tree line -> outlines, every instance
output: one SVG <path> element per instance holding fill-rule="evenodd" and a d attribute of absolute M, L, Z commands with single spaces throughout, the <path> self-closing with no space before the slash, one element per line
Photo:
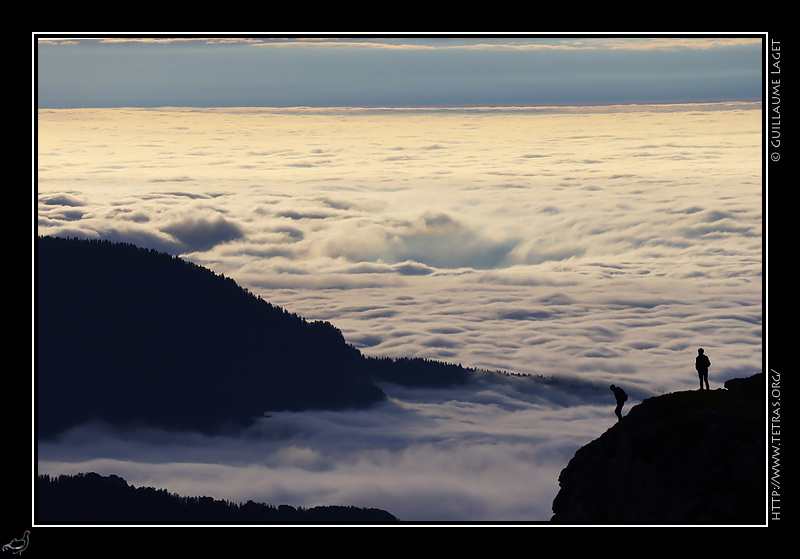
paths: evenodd
<path fill-rule="evenodd" d="M 117 475 L 104 476 L 92 472 L 73 475 L 38 475 L 36 484 L 35 519 L 37 524 L 265 524 L 389 524 L 398 522 L 397 518 L 381 509 L 340 506 L 295 507 L 283 504 L 275 506 L 249 500 L 243 503 L 203 496 L 183 496 L 151 487 L 134 487 Z"/>

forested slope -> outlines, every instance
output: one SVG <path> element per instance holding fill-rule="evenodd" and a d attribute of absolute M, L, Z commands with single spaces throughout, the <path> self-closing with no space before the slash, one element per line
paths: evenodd
<path fill-rule="evenodd" d="M 367 358 L 345 340 L 340 330 L 328 322 L 306 320 L 249 292 L 231 279 L 178 257 L 129 244 L 104 241 L 38 237 L 36 248 L 36 359 L 37 433 L 46 438 L 75 425 L 95 420 L 116 424 L 148 424 L 165 428 L 210 431 L 245 426 L 268 411 L 367 407 L 386 398 L 375 380 L 414 386 L 447 386 L 468 381 L 470 370 L 458 365 L 417 358 Z"/>
<path fill-rule="evenodd" d="M 229 424 L 242 426 L 269 410 L 290 410 L 368 406 L 384 398 L 382 391 L 367 377 L 362 354 L 344 340 L 341 332 L 329 323 L 310 322 L 247 292 L 230 279 L 182 259 L 126 244 L 41 237 L 37 240 L 36 331 L 36 378 L 38 435 L 49 436 L 68 426 L 98 418 L 114 423 L 145 422 L 165 427 L 206 430 Z"/>

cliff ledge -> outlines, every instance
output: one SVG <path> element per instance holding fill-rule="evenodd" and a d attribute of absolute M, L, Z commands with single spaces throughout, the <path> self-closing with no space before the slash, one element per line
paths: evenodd
<path fill-rule="evenodd" d="M 598 438 L 579 449 L 559 476 L 560 490 L 553 501 L 551 522 L 561 524 L 675 524 L 686 525 L 709 524 L 762 524 L 765 519 L 765 494 L 766 456 L 764 418 L 764 375 L 760 373 L 746 379 L 733 379 L 725 382 L 725 389 L 706 391 L 682 391 L 649 398 L 632 408 L 626 416 Z"/>

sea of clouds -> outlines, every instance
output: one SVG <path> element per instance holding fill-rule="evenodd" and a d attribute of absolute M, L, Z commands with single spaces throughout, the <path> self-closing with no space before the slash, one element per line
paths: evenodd
<path fill-rule="evenodd" d="M 712 358 L 711 385 L 762 371 L 762 242 L 761 106 L 758 102 L 656 106 L 424 109 L 75 109 L 38 111 L 38 234 L 126 241 L 176 254 L 231 277 L 251 291 L 306 318 L 331 321 L 365 355 L 433 358 L 479 368 L 567 379 L 553 385 L 514 376 L 453 391 L 410 391 L 388 386 L 389 402 L 370 412 L 278 414 L 256 426 L 246 444 L 228 438 L 176 438 L 152 432 L 113 434 L 102 429 L 72 431 L 61 444 L 38 444 L 39 473 L 66 473 L 90 469 L 182 493 L 295 505 L 346 504 L 381 507 L 406 520 L 547 520 L 559 473 L 576 449 L 613 424 L 608 383 L 621 384 L 638 400 L 661 392 L 696 388 L 693 359 L 699 346 Z M 596 387 L 566 398 L 578 382 Z"/>

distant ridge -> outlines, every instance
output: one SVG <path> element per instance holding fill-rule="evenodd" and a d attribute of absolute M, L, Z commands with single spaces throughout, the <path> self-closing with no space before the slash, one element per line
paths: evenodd
<path fill-rule="evenodd" d="M 466 382 L 470 371 L 458 365 L 416 358 L 367 358 L 345 340 L 340 330 L 328 322 L 310 321 L 270 303 L 242 288 L 232 279 L 175 256 L 131 244 L 97 240 L 38 237 L 36 248 L 36 380 L 38 437 L 50 437 L 79 424 L 96 421 L 119 425 L 145 424 L 170 429 L 211 432 L 247 426 L 267 411 L 364 408 L 386 399 L 375 380 L 417 386 L 446 386 Z"/>
<path fill-rule="evenodd" d="M 76 525 L 85 524 L 115 525 L 120 524 L 281 524 L 393 524 L 399 522 L 396 517 L 382 509 L 347 506 L 321 506 L 306 508 L 282 504 L 277 506 L 249 501 L 243 504 L 202 496 L 182 496 L 150 487 L 134 487 L 117 475 L 104 476 L 91 472 L 85 474 L 37 477 L 35 517 L 37 525 L 46 524 Z"/>

